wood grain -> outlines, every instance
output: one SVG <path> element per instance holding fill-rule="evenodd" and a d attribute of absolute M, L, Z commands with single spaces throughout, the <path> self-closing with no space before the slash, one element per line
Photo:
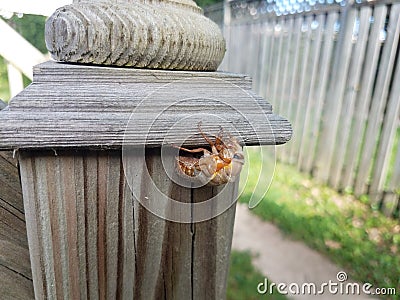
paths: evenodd
<path fill-rule="evenodd" d="M 306 167 L 306 164 L 312 150 L 310 146 L 314 139 L 312 135 L 312 126 L 318 101 L 316 97 L 316 87 L 318 83 L 321 67 L 319 59 L 323 46 L 322 42 L 323 38 L 324 29 L 326 22 L 326 15 L 319 15 L 313 21 L 310 26 L 314 36 L 312 43 L 310 63 L 311 68 L 310 71 L 310 84 L 308 96 L 304 110 L 304 127 L 301 131 L 301 137 L 300 141 L 301 145 L 299 150 L 299 154 L 297 162 L 297 167 L 304 171 Z M 316 26 L 318 27 L 313 29 L 313 24 Z"/>
<path fill-rule="evenodd" d="M 365 141 L 363 146 L 359 164 L 358 175 L 355 184 L 355 194 L 360 195 L 366 193 L 368 189 L 368 185 L 371 167 L 374 168 L 373 164 L 374 154 L 378 145 L 376 137 L 380 135 L 380 132 L 385 109 L 387 102 L 390 89 L 398 46 L 400 33 L 400 4 L 396 3 L 391 8 L 389 21 L 387 29 L 387 36 L 382 51 L 382 57 L 380 63 L 379 68 L 386 71 L 380 71 L 376 79 L 375 88 L 372 96 L 366 129 L 365 130 Z"/>
<path fill-rule="evenodd" d="M 225 42 L 217 25 L 203 15 L 201 9 L 192 1 L 181 1 L 153 1 L 147 2 L 139 1 L 80 1 L 60 8 L 46 21 L 46 45 L 53 58 L 58 61 L 88 64 L 122 66 L 141 68 L 150 68 L 184 70 L 200 70 L 215 71 L 222 60 L 225 52 Z"/>
<path fill-rule="evenodd" d="M 149 183 L 143 180 L 143 170 L 147 169 L 159 190 L 176 200 L 186 203 L 197 203 L 217 195 L 217 204 L 224 198 L 232 202 L 232 206 L 220 215 L 210 220 L 198 223 L 176 223 L 162 219 L 145 209 L 132 194 L 122 168 L 121 151 L 60 151 L 56 157 L 53 152 L 21 151 L 21 174 L 24 184 L 24 198 L 27 206 L 33 209 L 27 216 L 27 222 L 32 226 L 28 232 L 32 243 L 31 256 L 35 281 L 35 294 L 37 299 L 72 298 L 123 299 L 222 299 L 225 294 L 234 219 L 237 184 L 230 184 L 227 188 L 207 186 L 195 189 L 182 187 L 172 182 L 162 167 L 160 150 L 149 148 L 146 152 L 146 166 L 139 160 L 130 160 L 138 172 L 130 183 L 142 201 L 147 197 L 151 198 L 154 193 Z M 210 218 L 218 207 L 210 206 Z M 172 209 L 167 205 L 161 209 Z"/>
<path fill-rule="evenodd" d="M 359 138 L 363 133 L 365 129 L 368 113 L 371 102 L 375 78 L 379 68 L 379 63 L 378 65 L 382 44 L 380 38 L 380 34 L 385 26 L 388 8 L 383 5 L 375 8 L 373 15 L 375 20 L 370 29 L 369 44 L 366 50 L 364 70 L 357 95 L 357 99 L 354 114 L 354 123 L 352 132 L 350 134 L 349 138 L 352 142 L 348 144 L 348 148 L 343 173 L 341 186 L 344 188 L 353 187 L 355 179 L 357 176 L 357 171 L 358 155 L 362 146 L 362 139 Z"/>
<path fill-rule="evenodd" d="M 323 122 L 318 144 L 318 154 L 316 158 L 315 173 L 322 181 L 327 182 L 329 178 L 332 165 L 334 163 L 333 159 L 341 109 L 343 105 L 343 99 L 346 86 L 346 81 L 351 60 L 353 48 L 352 40 L 353 38 L 353 28 L 356 21 L 357 11 L 352 9 L 347 9 L 342 12 L 339 19 L 340 27 L 338 34 L 338 40 L 333 57 L 331 74 L 331 78 L 329 82 L 326 98 L 326 103 L 324 109 Z"/>
<path fill-rule="evenodd" d="M 0 110 L 4 109 L 7 105 L 4 101 L 0 99 Z"/>
<path fill-rule="evenodd" d="M 197 146 L 206 143 L 198 132 L 197 123 L 192 116 L 201 114 L 205 132 L 217 133 L 224 124 L 235 128 L 245 144 L 282 144 L 289 140 L 291 135 L 291 128 L 288 121 L 272 113 L 271 105 L 251 91 L 251 80 L 244 75 L 215 72 L 181 72 L 81 66 L 48 62 L 34 68 L 34 83 L 11 101 L 9 109 L 0 113 L 0 148 L 10 149 L 35 148 L 72 148 L 81 147 L 104 148 L 120 148 L 124 141 L 129 144 L 156 147 L 166 143 L 174 143 L 187 138 L 186 145 Z M 126 131 L 131 114 L 134 113 L 134 128 Z M 210 115 L 214 116 L 213 120 L 208 120 Z M 173 125 L 175 130 L 169 131 Z"/>
<path fill-rule="evenodd" d="M 21 187 L 17 166 L 17 160 L 12 158 L 12 152 L 0 152 L 0 283 L 0 293 L 2 299 L 33 299 L 33 289 L 31 268 L 30 263 L 24 211 Z"/>
<path fill-rule="evenodd" d="M 336 149 L 334 150 L 333 162 L 330 173 L 330 183 L 335 189 L 339 188 L 342 177 L 347 146 L 349 142 L 352 143 L 352 140 L 349 141 L 350 131 L 349 129 L 351 126 L 355 108 L 357 91 L 361 81 L 361 74 L 363 67 L 364 58 L 365 58 L 369 27 L 368 21 L 371 17 L 372 9 L 369 7 L 363 7 L 359 13 L 360 25 L 359 30 L 353 52 L 358 54 L 351 60 L 347 82 L 347 84 L 344 95 L 342 109 L 337 135 Z"/>
<path fill-rule="evenodd" d="M 298 87 L 298 96 L 295 102 L 295 108 L 293 117 L 292 121 L 294 125 L 294 136 L 297 137 L 293 139 L 292 144 L 291 150 L 289 156 L 289 161 L 293 164 L 297 162 L 299 154 L 300 147 L 302 134 L 304 130 L 304 125 L 307 103 L 309 88 L 310 80 L 300 80 L 300 83 Z M 302 47 L 302 60 L 298 63 L 300 63 L 298 72 L 299 78 L 304 78 L 309 77 L 310 69 L 309 71 L 311 58 L 310 55 L 310 50 L 312 42 L 313 31 L 311 28 L 311 24 L 313 20 L 313 17 L 308 16 L 303 22 L 301 31 L 305 31 L 304 36 L 304 41 Z"/>

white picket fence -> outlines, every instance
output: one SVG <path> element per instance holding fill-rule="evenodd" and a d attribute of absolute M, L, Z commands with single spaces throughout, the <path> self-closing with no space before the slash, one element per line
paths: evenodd
<path fill-rule="evenodd" d="M 358 1 L 353 4 L 314 1 L 315 6 L 310 6 L 311 1 L 303 1 L 303 8 L 283 8 L 269 1 L 234 0 L 206 8 L 205 14 L 216 21 L 222 28 L 227 41 L 228 50 L 221 69 L 233 72 L 246 73 L 252 76 L 254 89 L 273 104 L 275 111 L 289 119 L 293 125 L 294 134 L 290 143 L 279 149 L 278 156 L 280 160 L 297 166 L 299 170 L 306 172 L 341 191 L 352 191 L 356 196 L 367 195 L 372 206 L 382 209 L 387 215 L 399 216 L 400 170 L 400 119 L 400 49 L 399 45 L 400 29 L 400 4 L 398 0 L 386 1 Z"/>

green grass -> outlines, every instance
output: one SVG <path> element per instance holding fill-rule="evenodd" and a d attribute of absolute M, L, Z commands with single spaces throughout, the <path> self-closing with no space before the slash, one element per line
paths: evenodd
<path fill-rule="evenodd" d="M 354 279 L 372 284 L 376 287 L 400 287 L 400 221 L 388 218 L 359 201 L 350 195 L 341 195 L 326 186 L 320 185 L 307 176 L 298 172 L 293 167 L 278 163 L 275 172 L 275 177 L 268 193 L 256 208 L 251 211 L 263 219 L 274 222 L 287 234 L 306 243 L 327 256 L 335 263 L 346 269 Z M 256 179 L 256 168 L 251 167 L 253 171 L 249 178 L 249 188 L 246 188 L 240 199 L 241 202 L 248 202 Z M 257 166 L 257 159 L 251 150 L 252 166 Z M 391 299 L 400 299 L 399 295 Z"/>
<path fill-rule="evenodd" d="M 0 55 L 0 99 L 2 99 L 4 101 L 8 101 L 10 97 L 9 91 L 8 82 L 7 68 L 4 62 L 4 60 Z"/>
<path fill-rule="evenodd" d="M 260 282 L 264 282 L 265 275 L 264 277 L 252 264 L 252 258 L 250 252 L 244 252 L 232 251 L 231 258 L 230 273 L 229 271 L 227 294 L 227 300 L 254 300 L 259 299 L 282 300 L 287 299 L 286 297 L 280 294 L 274 289 L 272 295 L 264 294 L 266 295 L 260 295 L 257 291 L 257 286 Z"/>
<path fill-rule="evenodd" d="M 397 151 L 398 147 L 400 147 L 400 126 L 398 129 L 397 127 L 396 135 L 394 139 L 394 142 L 390 156 L 390 160 L 387 177 L 386 178 L 385 187 L 388 188 L 392 179 L 393 174 L 396 163 L 396 159 Z M 400 190 L 394 192 L 400 194 Z"/>

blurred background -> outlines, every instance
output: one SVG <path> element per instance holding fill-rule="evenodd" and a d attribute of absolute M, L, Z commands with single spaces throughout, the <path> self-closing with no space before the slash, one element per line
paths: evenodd
<path fill-rule="evenodd" d="M 227 52 L 219 70 L 249 74 L 253 79 L 253 89 L 273 105 L 275 112 L 287 118 L 293 124 L 294 134 L 289 144 L 276 147 L 277 161 L 274 178 L 267 194 L 258 206 L 248 212 L 239 205 L 228 289 L 228 299 L 286 299 L 276 291 L 273 295 L 258 295 L 256 285 L 267 277 L 275 282 L 319 282 L 326 278 L 335 279 L 336 270 L 344 270 L 354 281 L 371 283 L 374 287 L 397 288 L 397 295 L 380 295 L 385 299 L 400 299 L 400 146 L 400 58 L 400 3 L 396 0 L 369 1 L 323 0 L 239 0 L 228 1 L 198 0 L 205 14 L 220 26 L 227 42 Z M 44 24 L 47 16 L 67 1 L 38 1 L 31 7 L 23 1 L 0 1 L 0 98 L 6 102 L 31 82 L 33 65 L 49 59 L 44 42 Z M 248 202 L 259 178 L 254 170 L 248 179 L 248 185 L 238 201 L 244 205 Z M 261 165 L 259 149 L 248 149 L 249 157 L 255 165 Z M 248 235 L 254 240 L 242 238 Z"/>

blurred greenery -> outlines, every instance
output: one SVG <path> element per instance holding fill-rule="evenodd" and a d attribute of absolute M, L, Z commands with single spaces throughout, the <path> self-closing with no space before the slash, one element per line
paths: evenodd
<path fill-rule="evenodd" d="M 46 49 L 44 37 L 45 23 L 46 18 L 44 16 L 28 15 L 24 15 L 21 19 L 15 15 L 11 19 L 5 20 L 5 21 L 18 32 L 33 45 L 39 50 L 43 53 L 47 53 L 47 49 Z"/>
<path fill-rule="evenodd" d="M 347 270 L 353 278 L 362 282 L 369 282 L 375 287 L 400 287 L 400 222 L 387 217 L 350 195 L 342 195 L 327 186 L 319 184 L 307 175 L 298 172 L 294 167 L 278 163 L 276 167 L 274 179 L 269 191 L 259 205 L 251 211 L 265 220 L 272 221 L 284 232 L 296 239 L 303 241 L 313 248 L 326 255 L 335 263 Z M 256 156 L 256 152 L 249 149 L 250 158 L 255 166 L 249 177 L 250 188 L 246 189 L 242 195 L 240 202 L 248 202 L 257 178 L 257 169 L 260 165 Z M 400 299 L 399 294 L 390 299 Z"/>
<path fill-rule="evenodd" d="M 195 0 L 196 4 L 201 7 L 204 8 L 206 6 L 214 4 L 220 2 L 222 2 L 222 0 Z"/>
<path fill-rule="evenodd" d="M 3 57 L 0 56 L 0 99 L 9 101 L 8 100 L 10 97 L 8 83 L 7 68 L 5 63 Z"/>
<path fill-rule="evenodd" d="M 34 46 L 43 53 L 47 52 L 44 39 L 44 35 L 45 17 L 41 16 L 25 15 L 21 18 L 15 15 L 11 18 L 6 20 L 2 18 L 7 23 L 18 32 L 27 40 Z M 8 84 L 8 80 L 6 63 L 3 57 L 0 57 L 0 99 L 8 101 L 10 97 Z M 23 76 L 24 86 L 26 87 L 31 81 L 27 77 Z"/>
<path fill-rule="evenodd" d="M 260 282 L 264 282 L 265 275 L 264 277 L 252 264 L 252 255 L 248 252 L 232 251 L 231 258 L 231 262 L 228 280 L 227 295 L 227 300 L 255 300 L 259 299 L 282 300 L 287 299 L 286 297 L 278 293 L 276 289 L 272 290 L 274 291 L 272 295 L 266 294 L 261 296 L 257 291 L 257 286 Z"/>

